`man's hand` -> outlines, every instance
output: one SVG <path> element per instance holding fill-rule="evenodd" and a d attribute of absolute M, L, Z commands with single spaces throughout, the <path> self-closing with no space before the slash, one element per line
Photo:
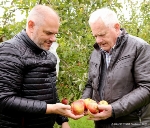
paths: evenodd
<path fill-rule="evenodd" d="M 63 124 L 62 122 L 61 128 L 70 128 L 69 123 L 68 122 L 64 122 Z"/>
<path fill-rule="evenodd" d="M 112 106 L 110 105 L 98 105 L 98 109 L 102 112 L 96 114 L 88 113 L 90 114 L 88 119 L 91 120 L 95 120 L 96 121 L 100 120 L 104 120 L 112 116 Z"/>
<path fill-rule="evenodd" d="M 77 119 L 78 119 L 84 116 L 85 115 L 74 115 L 71 111 L 71 106 L 69 105 L 65 105 L 61 103 L 58 103 L 54 104 L 47 104 L 47 107 L 46 114 L 51 114 L 52 113 L 62 115 L 76 120 Z"/>

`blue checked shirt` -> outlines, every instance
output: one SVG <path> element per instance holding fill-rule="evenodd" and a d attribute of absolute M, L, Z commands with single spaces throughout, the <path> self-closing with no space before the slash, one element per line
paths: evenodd
<path fill-rule="evenodd" d="M 108 67 L 112 56 L 112 52 L 115 46 L 110 50 L 110 52 L 109 53 L 105 51 L 104 51 L 106 59 L 107 69 Z"/>

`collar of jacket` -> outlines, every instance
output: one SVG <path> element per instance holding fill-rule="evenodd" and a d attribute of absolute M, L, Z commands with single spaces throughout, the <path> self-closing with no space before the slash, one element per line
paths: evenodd
<path fill-rule="evenodd" d="M 20 33 L 15 36 L 15 37 L 20 39 L 21 41 L 22 39 L 24 43 L 31 49 L 32 49 L 33 52 L 37 54 L 41 54 L 42 52 L 47 54 L 48 53 L 44 50 L 40 48 L 31 40 L 27 34 L 25 29 L 23 29 Z"/>
<path fill-rule="evenodd" d="M 119 29 L 123 32 L 121 34 L 117 39 L 115 47 L 117 47 L 115 48 L 119 47 L 122 41 L 127 33 L 124 28 Z M 101 50 L 101 49 L 97 43 L 96 43 L 92 46 L 97 50 Z"/>

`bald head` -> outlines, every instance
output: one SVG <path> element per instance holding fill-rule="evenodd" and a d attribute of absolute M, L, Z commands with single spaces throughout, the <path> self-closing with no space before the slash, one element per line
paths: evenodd
<path fill-rule="evenodd" d="M 57 13 L 51 8 L 49 6 L 41 5 L 36 5 L 30 12 L 27 19 L 27 23 L 31 20 L 32 21 L 37 25 L 42 25 L 43 24 L 45 20 L 50 19 L 58 20 L 59 22 L 59 17 Z"/>
<path fill-rule="evenodd" d="M 49 50 L 50 47 L 52 43 L 56 41 L 56 35 L 58 32 L 60 24 L 60 20 L 58 14 L 51 8 L 47 6 L 43 5 L 36 5 L 30 12 L 27 19 L 26 30 L 26 32 L 30 39 L 39 47 L 45 50 Z"/>

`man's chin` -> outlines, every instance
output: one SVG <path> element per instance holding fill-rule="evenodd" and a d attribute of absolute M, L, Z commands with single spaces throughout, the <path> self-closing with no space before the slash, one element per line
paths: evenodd
<path fill-rule="evenodd" d="M 48 49 L 43 49 L 46 51 L 50 50 L 50 48 L 46 48 Z"/>
<path fill-rule="evenodd" d="M 40 48 L 46 51 L 47 51 L 51 48 L 49 47 L 47 47 L 47 49 L 46 47 L 42 48 Z"/>
<path fill-rule="evenodd" d="M 105 47 L 101 47 L 101 49 L 107 52 L 109 52 L 109 49 Z"/>

